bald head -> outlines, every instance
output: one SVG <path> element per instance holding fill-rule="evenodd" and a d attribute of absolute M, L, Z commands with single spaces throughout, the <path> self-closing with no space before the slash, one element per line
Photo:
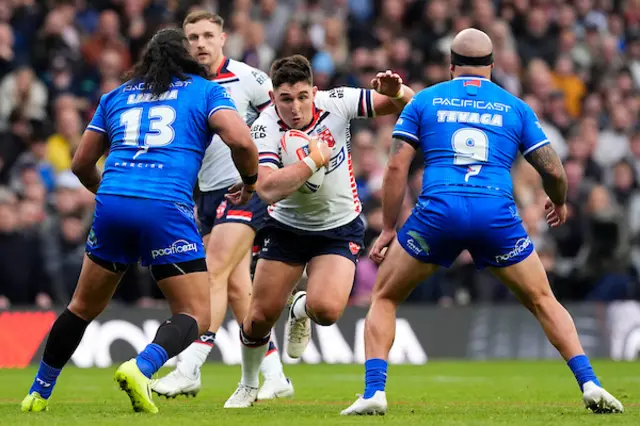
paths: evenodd
<path fill-rule="evenodd" d="M 489 36 L 485 33 L 479 30 L 472 28 L 468 28 L 458 33 L 453 40 L 451 46 L 451 50 L 460 55 L 471 57 L 480 57 L 488 55 L 493 52 L 493 45 Z"/>
<path fill-rule="evenodd" d="M 491 69 L 493 65 L 493 44 L 489 36 L 485 33 L 479 30 L 472 28 L 461 30 L 452 41 L 451 48 L 452 55 L 451 62 L 451 70 L 453 78 L 463 75 L 477 75 L 487 78 L 491 78 Z"/>

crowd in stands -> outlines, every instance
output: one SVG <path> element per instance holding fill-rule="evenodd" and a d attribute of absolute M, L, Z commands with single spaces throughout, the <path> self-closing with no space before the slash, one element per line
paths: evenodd
<path fill-rule="evenodd" d="M 274 58 L 301 52 L 311 60 L 315 83 L 321 90 L 340 85 L 365 87 L 378 70 L 393 69 L 416 91 L 449 79 L 449 47 L 454 33 L 471 26 L 487 32 L 493 39 L 495 63 L 492 80 L 531 105 L 556 151 L 562 157 L 568 180 L 569 219 L 565 225 L 551 231 L 544 222 L 544 193 L 538 173 L 522 159 L 513 167 L 514 195 L 524 224 L 543 261 L 555 293 L 562 301 L 640 299 L 640 120 L 640 0 L 197 0 L 7 0 L 0 2 L 0 309 L 18 305 L 36 305 L 44 308 L 69 302 L 83 260 L 84 244 L 92 219 L 94 198 L 69 170 L 74 152 L 101 96 L 121 84 L 121 76 L 137 59 L 146 42 L 158 28 L 179 25 L 189 11 L 202 8 L 219 14 L 226 20 L 226 55 L 268 72 Z M 382 227 L 381 184 L 396 116 L 352 123 L 353 158 L 367 226 L 366 243 L 369 248 Z M 476 272 L 470 254 L 463 252 L 450 270 L 442 270 L 412 293 L 410 301 L 448 306 L 479 302 L 500 303 L 515 299 L 488 271 Z M 145 269 L 131 267 L 117 291 L 116 302 L 146 306 L 163 306 L 162 297 Z M 364 254 L 359 264 L 350 303 L 367 306 L 377 268 Z M 407 218 L 421 189 L 422 159 L 417 157 L 411 170 L 402 218 Z"/>

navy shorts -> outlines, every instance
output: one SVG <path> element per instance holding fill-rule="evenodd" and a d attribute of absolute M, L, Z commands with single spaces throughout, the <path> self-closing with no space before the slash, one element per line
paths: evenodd
<path fill-rule="evenodd" d="M 178 263 L 205 258 L 205 252 L 197 227 L 192 206 L 174 202 L 113 195 L 97 195 L 93 223 L 86 244 L 86 252 L 104 261 L 128 265 L 141 261 L 143 266 Z"/>
<path fill-rule="evenodd" d="M 225 189 L 201 193 L 197 202 L 198 214 L 198 218 L 200 226 L 200 234 L 204 236 L 209 234 L 214 226 L 224 223 L 242 223 L 248 225 L 257 232 L 263 227 L 268 217 L 267 206 L 255 193 L 247 204 L 239 206 L 234 205 L 226 200 L 225 195 L 229 192 Z"/>
<path fill-rule="evenodd" d="M 314 232 L 302 230 L 288 226 L 270 218 L 261 232 L 262 242 L 259 258 L 287 263 L 305 265 L 314 257 L 330 254 L 338 255 L 347 258 L 355 263 L 363 249 L 365 227 L 362 220 L 359 216 L 353 221 L 343 226 L 334 229 Z"/>
<path fill-rule="evenodd" d="M 464 249 L 469 250 L 478 270 L 488 266 L 495 267 L 504 267 L 518 263 L 527 258 L 534 250 L 534 246 L 523 226 L 514 201 L 506 198 L 494 197 L 469 197 L 445 194 L 430 195 L 415 207 L 411 215 L 398 233 L 398 242 L 413 257 L 423 262 L 449 267 Z"/>

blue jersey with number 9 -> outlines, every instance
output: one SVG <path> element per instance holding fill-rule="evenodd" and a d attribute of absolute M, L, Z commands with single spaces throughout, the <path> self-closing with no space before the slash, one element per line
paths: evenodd
<path fill-rule="evenodd" d="M 110 147 L 98 195 L 116 195 L 177 202 L 193 206 L 193 190 L 205 151 L 213 136 L 207 120 L 215 112 L 222 109 L 236 110 L 235 104 L 225 89 L 218 84 L 190 74 L 186 82 L 175 78 L 168 91 L 155 98 L 145 88 L 142 82 L 130 81 L 103 96 L 88 129 L 106 134 Z"/>
<path fill-rule="evenodd" d="M 482 196 L 493 195 L 513 199 L 510 170 L 519 153 L 526 155 L 536 149 L 549 143 L 535 114 L 527 104 L 487 79 L 468 75 L 435 85 L 418 93 L 404 109 L 393 131 L 393 137 L 404 140 L 423 152 L 425 169 L 422 190 L 419 203 L 424 202 L 429 195 L 441 193 Z"/>

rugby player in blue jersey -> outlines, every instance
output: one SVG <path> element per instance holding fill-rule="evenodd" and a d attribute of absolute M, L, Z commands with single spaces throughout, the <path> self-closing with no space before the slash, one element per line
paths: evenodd
<path fill-rule="evenodd" d="M 39 369 L 29 393 L 22 403 L 22 411 L 47 411 L 49 398 L 62 368 L 69 360 L 79 344 L 87 326 L 106 307 L 126 269 L 139 261 L 147 266 L 167 299 L 173 316 L 161 324 L 153 341 L 137 357 L 121 364 L 114 378 L 128 395 L 135 411 L 155 413 L 158 409 L 152 400 L 149 385 L 150 378 L 167 360 L 177 355 L 208 329 L 210 320 L 209 288 L 204 248 L 194 218 L 193 190 L 205 151 L 215 132 L 230 147 L 233 159 L 244 183 L 233 188 L 226 197 L 231 203 L 246 204 L 254 190 L 258 171 L 258 152 L 247 127 L 226 90 L 218 84 L 207 80 L 207 72 L 188 52 L 186 39 L 181 30 L 164 29 L 154 36 L 125 84 L 103 96 L 74 156 L 72 169 L 84 186 L 97 195 L 93 224 L 86 242 L 86 253 L 76 290 L 70 303 L 52 326 Z M 96 161 L 109 151 L 102 177 L 96 166 Z"/>
<path fill-rule="evenodd" d="M 567 181 L 561 161 L 551 146 L 532 110 L 522 101 L 490 81 L 493 60 L 491 40 L 484 32 L 469 28 L 456 35 L 451 47 L 451 80 L 423 90 L 405 107 L 394 129 L 392 146 L 383 184 L 384 229 L 371 251 L 370 257 L 380 265 L 365 326 L 366 377 L 364 393 L 342 415 L 383 414 L 388 410 L 385 389 L 387 374 L 387 358 L 394 339 L 397 307 L 417 285 L 429 277 L 440 267 L 449 267 L 464 249 L 470 252 L 478 269 L 488 267 L 503 283 L 509 287 L 540 323 L 548 338 L 567 362 L 579 385 L 585 406 L 596 413 L 623 412 L 623 405 L 601 386 L 581 345 L 571 316 L 553 295 L 544 268 L 521 222 L 512 193 L 511 168 L 520 153 L 541 175 L 544 189 L 549 198 L 546 205 L 547 223 L 553 227 L 563 224 L 567 213 L 566 205 Z M 425 168 L 421 193 L 411 216 L 396 234 L 396 227 L 405 190 L 409 168 L 417 149 L 423 151 Z"/>

